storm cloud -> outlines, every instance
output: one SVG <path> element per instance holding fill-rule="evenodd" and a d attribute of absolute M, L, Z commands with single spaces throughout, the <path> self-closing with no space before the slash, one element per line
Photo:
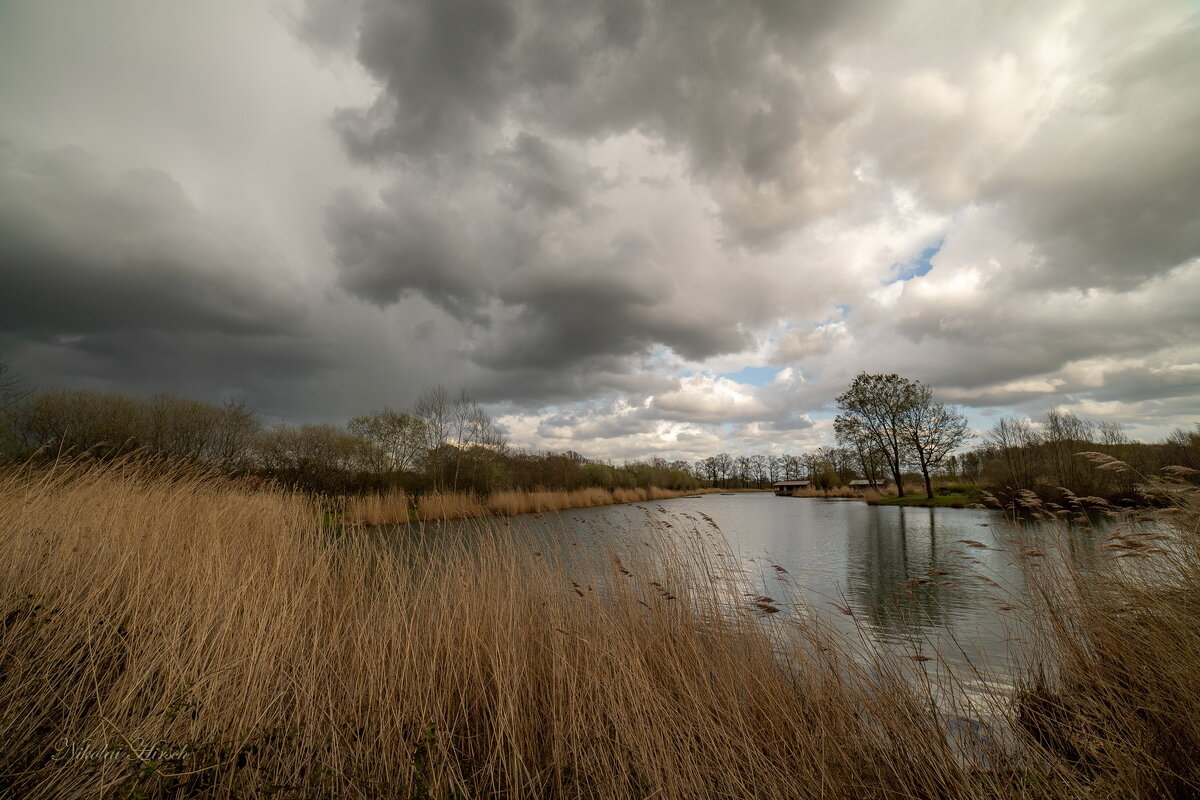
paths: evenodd
<path fill-rule="evenodd" d="M 102 15 L 76 13 L 65 0 L 21 1 L 0 9 L 0 353 L 39 383 L 81 383 L 211 397 L 239 391 L 278 417 L 336 420 L 384 404 L 405 406 L 430 382 L 464 387 L 488 403 L 518 445 L 571 449 L 603 458 L 796 449 L 830 442 L 832 400 L 859 370 L 899 372 L 927 382 L 983 424 L 991 413 L 1038 413 L 1050 404 L 1125 423 L 1149 439 L 1200 417 L 1200 215 L 1200 27 L 1194 7 L 1179 1 L 968 5 L 931 0 L 826 2 L 619 0 L 581 6 L 543 0 L 290 0 L 278 8 L 223 0 L 169 14 L 151 0 L 121 0 Z"/>

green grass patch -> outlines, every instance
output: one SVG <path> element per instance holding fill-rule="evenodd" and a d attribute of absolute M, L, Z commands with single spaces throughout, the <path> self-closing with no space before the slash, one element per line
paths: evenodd
<path fill-rule="evenodd" d="M 934 498 L 930 499 L 923 493 L 907 495 L 903 498 L 895 497 L 889 497 L 868 501 L 872 505 L 964 508 L 978 503 L 978 497 L 976 493 L 940 493 L 936 491 Z"/>

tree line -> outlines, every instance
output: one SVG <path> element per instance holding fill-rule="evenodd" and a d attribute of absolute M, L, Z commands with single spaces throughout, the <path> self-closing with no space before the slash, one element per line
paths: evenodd
<path fill-rule="evenodd" d="M 1111 500 L 1139 501 L 1142 486 L 1148 478 L 1158 475 L 1166 468 L 1181 467 L 1185 470 L 1200 470 L 1200 422 L 1191 429 L 1176 429 L 1160 442 L 1146 443 L 1131 440 L 1118 422 L 1088 420 L 1068 411 L 1050 409 L 1037 421 L 1009 416 L 998 419 L 983 438 L 983 442 L 970 456 L 981 480 L 1001 495 L 1009 497 L 1021 491 L 1031 491 L 1045 498 L 1061 501 L 1067 495 L 1100 497 Z M 1119 460 L 1124 466 L 1099 468 L 1081 453 L 1099 452 Z"/>
<path fill-rule="evenodd" d="M 903 493 L 906 479 L 922 482 L 931 497 L 935 478 L 981 484 L 999 493 L 1029 490 L 1048 497 L 1062 491 L 1111 498 L 1136 494 L 1139 477 L 1172 465 L 1200 470 L 1200 423 L 1192 430 L 1178 430 L 1158 444 L 1131 441 L 1118 423 L 1089 421 L 1066 411 L 1051 410 L 1040 420 L 1000 417 L 973 450 L 964 446 L 971 439 L 965 416 L 957 408 L 935 401 L 929 388 L 899 375 L 860 374 L 837 400 L 839 411 L 834 423 L 838 444 L 801 454 L 733 455 L 725 451 L 694 462 L 656 458 L 617 465 L 589 459 L 574 451 L 531 453 L 512 446 L 484 409 L 465 392 L 453 395 L 440 386 L 425 391 L 410 410 L 384 408 L 353 417 L 345 426 L 325 424 L 267 425 L 244 399 L 214 404 L 163 394 L 146 397 L 86 389 L 31 390 L 0 361 L 0 456 L 16 461 L 84 452 L 101 459 L 140 453 L 159 454 L 323 493 L 342 494 L 401 489 L 416 494 L 432 491 L 472 491 L 483 495 L 507 489 L 662 488 L 687 491 L 702 487 L 763 489 L 780 480 L 811 480 L 815 489 L 835 488 L 861 478 L 877 485 L 887 478 Z M 1130 471 L 1097 470 L 1076 453 L 1102 451 L 1130 465 Z"/>
<path fill-rule="evenodd" d="M 386 408 L 353 417 L 345 426 L 326 424 L 268 425 L 244 399 L 212 404 L 165 394 L 143 397 L 118 392 L 59 388 L 32 392 L 0 361 L 0 456 L 12 462 L 84 453 L 99 459 L 159 455 L 326 494 L 349 494 L 402 489 L 414 495 L 432 491 L 471 491 L 481 494 L 510 489 L 572 490 L 593 487 L 612 489 L 663 488 L 688 491 L 702 485 L 686 462 L 660 459 L 616 465 L 588 459 L 577 453 L 532 453 L 513 447 L 485 410 L 465 392 L 453 395 L 440 386 L 425 391 L 410 410 Z"/>
<path fill-rule="evenodd" d="M 1008 416 L 999 418 L 973 449 L 963 449 L 972 438 L 966 418 L 958 408 L 936 401 L 929 387 L 898 375 L 861 373 L 837 400 L 839 413 L 834 422 L 839 444 L 853 453 L 856 466 L 870 481 L 880 474 L 890 474 L 903 497 L 905 473 L 919 476 L 929 497 L 933 496 L 932 479 L 939 475 L 985 486 L 997 494 L 1010 497 L 1021 491 L 1032 491 L 1043 497 L 1060 501 L 1068 494 L 1136 501 L 1142 483 L 1168 466 L 1200 469 L 1200 422 L 1192 430 L 1178 429 L 1156 444 L 1132 441 L 1118 422 L 1088 420 L 1071 412 L 1051 408 L 1038 420 Z M 1100 452 L 1119 460 L 1125 467 L 1099 469 L 1082 454 Z"/>
<path fill-rule="evenodd" d="M 694 462 L 692 472 L 711 487 L 732 488 L 767 488 L 778 481 L 797 480 L 812 480 L 814 488 L 827 489 L 845 485 L 860 476 L 851 452 L 845 448 L 833 447 L 821 447 L 802 455 L 784 454 L 761 454 L 734 456 L 725 452 Z"/>
<path fill-rule="evenodd" d="M 872 474 L 863 470 L 853 449 L 827 446 L 800 455 L 734 455 L 725 452 L 697 461 L 654 459 L 614 465 L 590 459 L 574 451 L 531 453 L 512 447 L 485 411 L 464 392 L 453 395 L 440 386 L 425 391 L 411 409 L 397 410 L 387 407 L 354 417 L 344 426 L 327 424 L 265 425 L 252 407 L 241 398 L 216 405 L 165 394 L 142 397 L 117 392 L 58 388 L 37 392 L 23 391 L 13 373 L 0 370 L 0 399 L 0 453 L 16 460 L 87 451 L 96 458 L 112 458 L 136 452 L 160 454 L 325 493 L 357 493 L 401 488 L 413 494 L 434 491 L 472 491 L 483 494 L 506 489 L 661 488 L 689 491 L 703 486 L 765 489 L 778 480 L 809 479 L 817 489 L 833 488 Z"/>

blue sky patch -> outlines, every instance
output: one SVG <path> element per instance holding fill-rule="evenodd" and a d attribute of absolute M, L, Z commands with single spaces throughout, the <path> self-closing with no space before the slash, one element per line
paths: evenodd
<path fill-rule="evenodd" d="M 736 372 L 722 373 L 718 376 L 733 380 L 739 383 L 757 386 L 761 386 L 772 381 L 783 367 L 753 366 L 748 366 Z"/>
<path fill-rule="evenodd" d="M 941 238 L 926 248 L 916 257 L 907 262 L 899 262 L 893 265 L 892 269 L 895 276 L 892 280 L 888 281 L 889 284 L 907 280 L 927 274 L 932 268 L 931 260 L 941 250 L 945 239 Z"/>

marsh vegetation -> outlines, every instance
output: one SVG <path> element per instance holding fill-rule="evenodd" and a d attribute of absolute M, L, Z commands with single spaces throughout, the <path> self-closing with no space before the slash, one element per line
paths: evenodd
<path fill-rule="evenodd" d="M 720 541 L 714 530 L 661 529 L 653 547 L 616 549 L 583 560 L 531 545 L 518 528 L 479 523 L 421 548 L 381 547 L 375 538 L 331 537 L 311 496 L 269 486 L 254 489 L 216 474 L 120 461 L 80 462 L 7 470 L 0 479 L 0 733 L 0 785 L 15 797 L 815 797 L 1190 797 L 1200 790 L 1200 558 L 1197 497 L 1185 474 L 1159 488 L 1174 512 L 1153 523 L 1135 518 L 1087 562 L 1013 549 L 1047 609 L 1036 663 L 1001 700 L 1010 715 L 987 726 L 955 724 L 954 689 L 939 672 L 839 632 L 812 615 L 775 613 L 800 599 L 783 596 L 746 598 L 715 569 Z"/>

